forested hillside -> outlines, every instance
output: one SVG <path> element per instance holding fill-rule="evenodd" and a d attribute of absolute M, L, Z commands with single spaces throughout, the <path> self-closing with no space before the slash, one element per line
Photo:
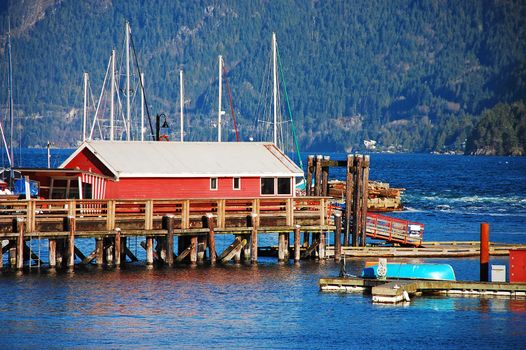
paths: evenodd
<path fill-rule="evenodd" d="M 6 119 L 7 87 L 6 51 L 7 13 L 11 13 L 13 64 L 18 142 L 23 146 L 44 145 L 49 139 L 59 145 L 74 145 L 80 138 L 83 95 L 82 72 L 89 72 L 94 95 L 98 97 L 112 48 L 123 58 L 124 22 L 129 19 L 139 63 L 145 76 L 150 113 L 165 113 L 173 126 L 172 134 L 177 133 L 179 86 L 179 68 L 185 71 L 186 114 L 188 119 L 187 140 L 213 140 L 217 105 L 217 55 L 224 55 L 241 138 L 255 137 L 256 120 L 270 110 L 271 97 L 264 92 L 269 72 L 272 32 L 276 32 L 283 75 L 301 149 L 307 151 L 361 149 L 364 139 L 376 140 L 379 148 L 416 151 L 461 150 L 469 136 L 482 134 L 484 128 L 499 127 L 497 123 L 479 123 L 480 115 L 493 108 L 513 108 L 526 98 L 526 2 L 519 0 L 457 1 L 453 0 L 393 1 L 358 0 L 348 1 L 193 0 L 189 1 L 89 0 L 20 0 L 0 7 L 1 61 L 0 119 Z M 518 138 L 513 147 L 524 150 L 524 139 Z"/>

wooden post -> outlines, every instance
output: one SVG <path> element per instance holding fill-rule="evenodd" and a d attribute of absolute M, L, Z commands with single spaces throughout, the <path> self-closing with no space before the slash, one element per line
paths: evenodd
<path fill-rule="evenodd" d="M 107 266 L 112 266 L 114 263 L 114 257 L 113 252 L 114 248 L 113 243 L 113 239 L 108 237 L 103 240 L 105 243 L 104 242 L 105 247 L 106 259 Z"/>
<path fill-rule="evenodd" d="M 314 195 L 317 196 L 321 196 L 321 191 L 322 173 L 321 175 L 322 167 L 321 168 L 323 156 L 319 155 L 316 157 L 315 172 L 315 184 Z"/>
<path fill-rule="evenodd" d="M 207 243 L 207 236 L 205 235 L 201 235 L 199 236 L 198 237 L 197 256 L 197 260 L 198 262 L 202 262 L 204 261 L 206 257 Z"/>
<path fill-rule="evenodd" d="M 3 268 L 3 247 L 1 239 L 0 242 L 0 273 Z"/>
<path fill-rule="evenodd" d="M 318 253 L 319 259 L 324 260 L 326 257 L 326 233 L 322 231 L 322 232 L 319 233 L 319 240 Z"/>
<path fill-rule="evenodd" d="M 213 214 L 209 213 L 206 214 L 207 219 L 207 223 L 209 231 L 208 236 L 208 246 L 209 252 L 210 262 L 213 266 L 216 263 L 217 257 L 215 245 L 215 241 L 214 222 L 214 218 Z"/>
<path fill-rule="evenodd" d="M 120 267 L 122 263 L 121 258 L 123 257 L 122 254 L 122 250 L 121 229 L 119 228 L 115 228 L 115 266 Z M 124 257 L 125 259 L 125 254 Z"/>
<path fill-rule="evenodd" d="M 307 171 L 306 186 L 306 196 L 312 196 L 312 184 L 314 165 L 314 156 L 309 154 L 308 159 Z"/>
<path fill-rule="evenodd" d="M 361 215 L 360 214 L 361 221 L 361 246 L 364 247 L 366 246 L 367 226 L 368 201 L 368 184 L 369 172 L 370 158 L 367 154 L 363 156 L 362 166 L 363 170 L 362 177 L 362 192 Z"/>
<path fill-rule="evenodd" d="M 361 209 L 362 181 L 362 156 L 356 156 L 354 160 L 354 168 L 355 172 L 354 179 L 354 187 L 352 213 L 353 211 L 352 245 L 356 247 L 358 243 L 360 232 L 361 220 L 360 222 L 361 213 Z"/>
<path fill-rule="evenodd" d="M 351 217 L 352 209 L 353 187 L 353 179 L 354 159 L 354 155 L 347 155 L 346 174 L 346 182 L 345 205 L 345 218 L 344 241 L 344 245 L 349 247 L 350 239 L 349 241 L 351 223 L 352 219 Z"/>
<path fill-rule="evenodd" d="M 290 259 L 290 232 L 286 232 L 288 233 L 284 233 L 285 239 L 285 259 L 288 260 Z"/>
<path fill-rule="evenodd" d="M 251 236 L 251 263 L 255 264 L 256 262 L 257 264 L 258 256 L 258 230 L 259 222 L 257 213 L 251 213 L 251 223 L 252 227 Z"/>
<path fill-rule="evenodd" d="M 97 238 L 96 239 L 96 262 L 97 266 L 102 267 L 104 263 L 104 242 L 103 238 L 99 237 Z"/>
<path fill-rule="evenodd" d="M 67 266 L 70 270 L 74 268 L 75 258 L 75 237 L 74 237 L 76 229 L 76 224 L 75 217 L 73 216 L 68 216 L 69 224 L 68 248 L 67 257 Z"/>
<path fill-rule="evenodd" d="M 329 172 L 329 168 L 328 163 L 330 160 L 330 156 L 326 156 L 323 158 L 324 162 L 328 165 L 322 167 L 322 175 L 321 194 L 323 196 L 328 196 L 329 185 L 328 184 Z"/>
<path fill-rule="evenodd" d="M 241 252 L 241 259 L 245 262 L 246 262 L 250 261 L 251 257 L 250 253 L 251 249 L 251 246 L 248 242 L 250 242 L 251 236 L 251 234 L 244 234 L 242 237 L 242 239 L 246 241 L 247 243 L 242 249 Z"/>
<path fill-rule="evenodd" d="M 341 258 L 341 237 L 342 221 L 342 217 L 340 212 L 335 212 L 337 213 L 334 213 L 335 224 L 334 241 L 334 261 L 339 262 Z"/>
<path fill-rule="evenodd" d="M 17 262 L 17 249 L 16 240 L 14 240 L 9 242 L 10 246 L 9 250 L 9 254 L 8 258 L 9 260 L 9 264 L 12 269 L 16 268 Z"/>
<path fill-rule="evenodd" d="M 49 242 L 49 265 L 51 269 L 55 269 L 56 267 L 56 253 L 57 243 L 56 239 L 49 239 L 48 244 Z"/>
<path fill-rule="evenodd" d="M 481 223 L 480 228 L 480 281 L 486 282 L 489 281 L 489 223 Z"/>
<path fill-rule="evenodd" d="M 284 262 L 285 260 L 285 238 L 285 234 L 280 232 L 278 235 L 278 261 L 280 262 Z"/>
<path fill-rule="evenodd" d="M 310 237 L 310 233 L 306 231 L 303 234 L 303 247 L 305 248 L 309 247 Z"/>
<path fill-rule="evenodd" d="M 301 247 L 300 236 L 300 225 L 295 225 L 294 230 L 294 260 L 295 262 L 299 262 L 300 260 Z"/>
<path fill-rule="evenodd" d="M 190 243 L 193 248 L 190 253 L 190 261 L 192 265 L 198 264 L 197 263 L 197 245 L 198 241 L 197 236 L 191 236 Z"/>
<path fill-rule="evenodd" d="M 165 215 L 163 218 L 163 228 L 167 230 L 166 247 L 166 258 L 165 260 L 169 267 L 174 267 L 174 256 L 173 252 L 174 240 L 174 225 L 175 215 Z"/>
<path fill-rule="evenodd" d="M 17 218 L 18 233 L 16 249 L 16 268 L 20 270 L 23 269 L 24 259 L 24 247 L 25 243 L 24 239 L 25 229 L 25 224 L 24 219 L 20 218 Z"/>
<path fill-rule="evenodd" d="M 153 237 L 151 236 L 147 236 L 146 239 L 146 264 L 150 266 L 153 265 Z"/>

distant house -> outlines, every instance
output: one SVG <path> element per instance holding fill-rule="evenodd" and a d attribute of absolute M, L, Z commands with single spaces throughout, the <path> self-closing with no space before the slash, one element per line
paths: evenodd
<path fill-rule="evenodd" d="M 59 167 L 66 171 L 78 171 L 78 187 L 71 195 L 71 181 L 61 184 L 68 188 L 59 187 L 55 182 L 49 197 L 108 199 L 145 198 L 249 198 L 278 196 L 283 197 L 295 196 L 295 178 L 303 176 L 303 171 L 272 143 L 257 143 L 167 142 L 108 141 L 86 141 L 66 160 Z"/>

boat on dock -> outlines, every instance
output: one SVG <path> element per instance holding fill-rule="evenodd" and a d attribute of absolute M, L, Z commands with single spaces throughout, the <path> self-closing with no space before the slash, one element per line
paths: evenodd
<path fill-rule="evenodd" d="M 362 272 L 362 277 L 365 278 L 380 279 L 378 278 L 401 279 L 434 280 L 451 281 L 455 281 L 456 279 L 454 271 L 451 265 L 447 264 L 418 264 L 398 263 L 376 264 L 365 267 Z"/>

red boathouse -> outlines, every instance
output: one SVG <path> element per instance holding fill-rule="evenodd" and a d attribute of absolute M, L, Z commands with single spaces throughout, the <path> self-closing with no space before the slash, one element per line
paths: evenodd
<path fill-rule="evenodd" d="M 295 178 L 303 176 L 303 171 L 272 143 L 236 143 L 190 142 L 86 141 L 65 161 L 60 165 L 61 169 L 73 169 L 83 171 L 78 184 L 84 188 L 84 198 L 103 199 L 156 198 L 249 198 L 278 196 L 283 197 L 295 197 Z"/>

